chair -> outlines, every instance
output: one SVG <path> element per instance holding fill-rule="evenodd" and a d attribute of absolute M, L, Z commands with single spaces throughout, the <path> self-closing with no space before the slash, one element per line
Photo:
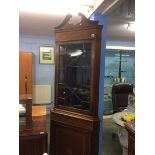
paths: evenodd
<path fill-rule="evenodd" d="M 120 112 L 127 108 L 128 104 L 128 96 L 129 94 L 133 94 L 133 85 L 128 83 L 116 83 L 118 84 L 113 84 L 112 89 L 112 101 L 113 109 L 113 113 Z M 117 134 L 116 133 L 112 133 L 112 138 L 115 138 Z"/>
<path fill-rule="evenodd" d="M 112 87 L 112 101 L 113 109 L 113 113 L 119 112 L 125 109 L 126 107 L 127 109 L 128 103 L 128 96 L 129 94 L 133 94 L 133 85 L 128 83 L 116 83 L 118 84 L 114 84 Z"/>

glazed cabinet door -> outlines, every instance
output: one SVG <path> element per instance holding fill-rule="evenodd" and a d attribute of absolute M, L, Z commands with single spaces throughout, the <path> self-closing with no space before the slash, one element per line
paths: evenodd
<path fill-rule="evenodd" d="M 93 58 L 92 51 L 93 46 L 91 41 L 87 41 L 83 42 L 71 42 L 63 44 L 63 43 L 57 46 L 58 50 L 57 63 L 58 61 L 57 67 L 58 65 L 57 72 L 58 77 L 56 80 L 56 103 L 57 107 L 64 108 L 64 109 L 68 108 L 76 111 L 77 110 L 85 111 L 89 112 L 91 107 L 90 106 L 92 101 L 91 100 L 91 87 L 92 81 L 91 77 L 92 71 L 91 73 L 92 67 L 92 63 L 91 63 Z"/>

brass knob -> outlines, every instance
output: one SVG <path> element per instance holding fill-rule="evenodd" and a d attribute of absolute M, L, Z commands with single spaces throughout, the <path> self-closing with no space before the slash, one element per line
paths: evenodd
<path fill-rule="evenodd" d="M 95 34 L 91 34 L 91 37 L 94 38 L 97 36 Z"/>

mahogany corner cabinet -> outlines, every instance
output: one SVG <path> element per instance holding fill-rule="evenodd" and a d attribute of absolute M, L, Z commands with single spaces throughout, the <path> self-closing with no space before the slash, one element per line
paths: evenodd
<path fill-rule="evenodd" d="M 55 40 L 56 44 L 55 53 L 55 105 L 53 109 L 51 109 L 51 117 L 50 140 L 50 155 L 98 155 L 99 128 L 98 109 L 99 80 L 100 53 L 101 41 L 101 36 L 102 26 L 96 21 L 92 21 L 86 18 L 83 14 L 79 13 L 80 18 L 81 16 L 81 21 L 75 25 L 70 23 L 70 19 L 73 15 L 67 15 L 63 22 L 59 26 L 55 27 Z"/>

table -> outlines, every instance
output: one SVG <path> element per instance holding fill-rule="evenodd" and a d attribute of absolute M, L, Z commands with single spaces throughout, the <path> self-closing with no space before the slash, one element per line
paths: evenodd
<path fill-rule="evenodd" d="M 43 155 L 43 153 L 47 153 L 47 136 L 48 136 L 46 128 L 46 116 L 34 116 L 36 117 L 32 117 L 32 127 L 30 128 L 25 128 L 25 131 L 24 129 L 19 131 L 19 155 Z"/>
<path fill-rule="evenodd" d="M 124 123 L 126 128 L 128 132 L 128 155 L 135 155 L 135 122 L 134 121 L 132 122 Z"/>
<path fill-rule="evenodd" d="M 114 122 L 115 123 L 119 126 L 118 133 L 119 138 L 120 142 L 121 146 L 122 144 L 123 155 L 128 155 L 129 151 L 128 150 L 129 146 L 128 145 L 129 142 L 128 137 L 131 137 L 129 136 L 131 135 L 128 136 L 128 132 L 130 135 L 129 129 L 127 128 L 127 124 L 128 124 L 130 123 L 126 123 L 123 121 L 121 119 L 122 116 L 127 113 L 133 113 L 133 111 L 128 111 L 130 110 L 126 109 L 124 111 L 113 114 L 112 118 Z M 134 154 L 129 154 L 132 155 Z M 133 150 L 133 147 L 132 148 Z"/>

